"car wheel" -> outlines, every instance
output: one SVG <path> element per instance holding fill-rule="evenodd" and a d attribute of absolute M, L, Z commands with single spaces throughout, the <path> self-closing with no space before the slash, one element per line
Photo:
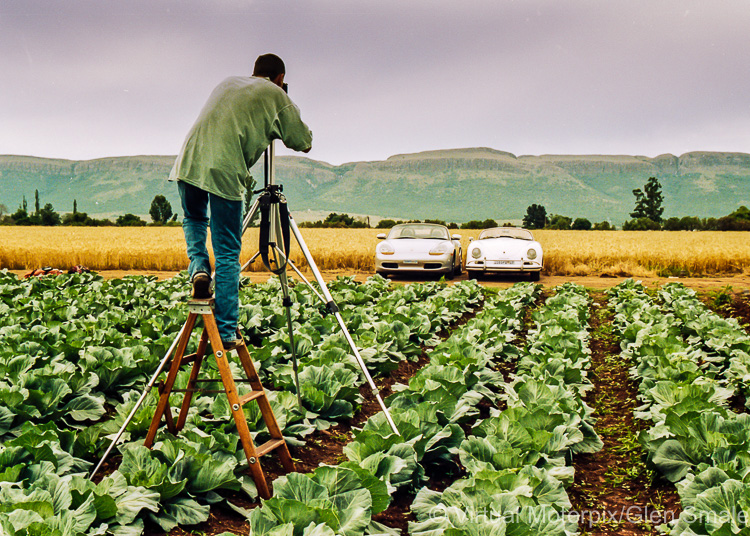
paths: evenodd
<path fill-rule="evenodd" d="M 540 271 L 530 272 L 530 280 L 534 282 L 536 282 L 540 281 L 541 273 Z"/>
<path fill-rule="evenodd" d="M 455 259 L 452 258 L 450 267 L 449 268 L 445 275 L 446 279 L 451 280 L 454 278 L 455 270 Z"/>
<path fill-rule="evenodd" d="M 458 261 L 457 265 L 454 258 L 454 265 L 455 269 L 454 271 L 455 275 L 461 275 L 462 273 L 462 267 L 463 257 L 461 252 L 459 251 Z"/>

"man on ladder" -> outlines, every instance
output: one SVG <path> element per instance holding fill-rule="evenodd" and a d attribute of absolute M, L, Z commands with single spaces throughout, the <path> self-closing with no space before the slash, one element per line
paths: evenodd
<path fill-rule="evenodd" d="M 240 256 L 242 241 L 243 195 L 249 176 L 249 170 L 274 139 L 280 139 L 288 148 L 307 153 L 312 147 L 312 132 L 301 119 L 299 110 L 286 93 L 285 65 L 277 55 L 267 54 L 257 57 L 252 77 L 229 77 L 213 91 L 187 136 L 168 179 L 177 181 L 184 215 L 183 224 L 194 298 L 203 299 L 211 297 L 211 269 L 206 245 L 207 229 L 210 224 L 215 264 L 215 313 L 218 330 L 225 350 L 232 350 L 242 343 L 237 331 L 239 303 Z"/>

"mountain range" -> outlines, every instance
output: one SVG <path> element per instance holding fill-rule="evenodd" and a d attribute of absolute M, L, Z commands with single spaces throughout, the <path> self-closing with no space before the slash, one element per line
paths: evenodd
<path fill-rule="evenodd" d="M 391 218 L 438 219 L 459 222 L 489 218 L 501 221 L 520 221 L 531 203 L 544 205 L 548 214 L 559 214 L 622 225 L 634 207 L 633 189 L 642 188 L 652 175 L 658 178 L 663 188 L 664 217 L 681 216 L 718 217 L 727 215 L 741 205 L 750 205 L 750 153 L 692 152 L 677 156 L 667 154 L 654 157 L 618 155 L 557 155 L 519 156 L 489 148 L 467 148 L 396 155 L 382 161 L 355 162 L 335 165 L 298 156 L 281 156 L 276 158 L 276 182 L 282 185 L 291 210 L 298 214 L 308 210 L 316 214 L 341 212 Z M 145 156 L 113 157 L 80 161 L 0 154 L 0 203 L 13 213 L 25 197 L 31 210 L 34 204 L 34 191 L 38 190 L 41 204 L 51 203 L 57 212 L 71 212 L 76 199 L 78 211 L 97 217 L 112 217 L 126 213 L 147 215 L 153 197 L 163 193 L 178 213 L 179 201 L 174 184 L 166 181 L 175 156 Z M 262 158 L 250 171 L 259 184 L 263 183 Z"/>

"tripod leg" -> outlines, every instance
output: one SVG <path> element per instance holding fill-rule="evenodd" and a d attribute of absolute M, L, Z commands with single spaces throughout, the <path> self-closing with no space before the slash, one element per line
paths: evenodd
<path fill-rule="evenodd" d="M 135 405 L 105 452 L 97 465 L 90 475 L 89 480 L 92 480 L 102 466 L 114 447 L 120 439 L 147 396 L 156 383 L 158 378 L 171 357 L 188 326 L 190 319 L 189 317 L 184 324 L 152 376 Z M 189 331 L 192 330 L 192 324 Z"/>
<path fill-rule="evenodd" d="M 288 264 L 298 275 L 302 280 L 318 298 L 324 306 L 327 303 L 324 297 L 313 287 L 311 283 L 302 273 L 296 266 L 294 262 L 290 259 L 288 259 Z M 284 253 L 276 246 L 276 254 L 284 258 Z"/>
<path fill-rule="evenodd" d="M 284 271 L 279 274 L 279 278 L 282 289 L 283 297 L 283 303 L 286 313 L 292 363 L 295 385 L 299 408 L 304 413 L 304 408 L 302 404 L 301 393 L 298 372 L 298 362 L 296 352 L 296 347 L 294 337 L 294 331 L 291 310 L 292 303 L 289 291 L 287 273 Z M 277 266 L 281 266 L 279 257 L 284 255 L 277 246 L 272 249 L 273 256 Z M 275 228 L 280 224 L 277 219 Z M 277 237 L 280 234 L 276 228 Z M 278 217 L 278 213 L 274 214 Z"/>
<path fill-rule="evenodd" d="M 289 217 L 291 229 L 301 249 L 308 264 L 326 299 L 326 306 L 330 312 L 334 315 L 369 385 L 372 392 L 376 398 L 393 432 L 400 436 L 400 434 L 391 416 L 380 395 L 379 390 L 372 379 L 362 358 L 345 324 L 337 306 L 334 301 L 312 256 L 309 251 L 293 218 L 290 213 Z"/>

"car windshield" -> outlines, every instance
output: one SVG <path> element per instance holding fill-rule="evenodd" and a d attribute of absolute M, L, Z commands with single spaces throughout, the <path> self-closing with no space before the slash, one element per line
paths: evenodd
<path fill-rule="evenodd" d="M 534 236 L 526 229 L 506 227 L 500 227 L 496 228 L 484 229 L 479 235 L 479 239 L 498 238 L 506 237 L 532 241 Z"/>
<path fill-rule="evenodd" d="M 447 228 L 436 225 L 420 224 L 405 224 L 403 225 L 398 225 L 392 228 L 388 235 L 388 239 L 414 239 L 418 238 L 423 239 L 449 240 L 450 238 Z"/>

